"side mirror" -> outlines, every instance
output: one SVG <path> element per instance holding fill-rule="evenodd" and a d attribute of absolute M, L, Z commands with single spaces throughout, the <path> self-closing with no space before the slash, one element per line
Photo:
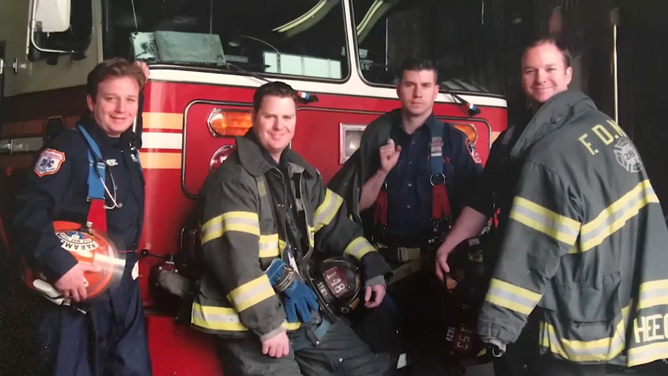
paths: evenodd
<path fill-rule="evenodd" d="M 73 61 L 82 59 L 86 57 L 86 51 L 92 40 L 93 22 L 92 2 L 84 0 L 77 1 L 71 0 L 28 0 L 30 8 L 28 38 L 27 42 L 28 60 L 33 61 L 46 60 L 48 64 L 57 64 L 58 57 L 62 55 L 69 55 Z"/>
<path fill-rule="evenodd" d="M 71 0 L 37 0 L 34 2 L 35 12 L 35 17 L 34 21 L 38 25 L 41 32 L 64 32 L 70 28 L 71 4 Z"/>

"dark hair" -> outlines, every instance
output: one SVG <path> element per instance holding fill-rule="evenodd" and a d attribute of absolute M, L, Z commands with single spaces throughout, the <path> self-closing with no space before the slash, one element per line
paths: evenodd
<path fill-rule="evenodd" d="M 570 53 L 567 48 L 564 47 L 558 40 L 550 36 L 545 37 L 541 37 L 534 40 L 530 43 L 527 46 L 524 50 L 523 54 L 523 58 L 530 49 L 543 45 L 548 44 L 554 45 L 562 54 L 565 66 L 567 68 L 571 66 L 571 57 Z"/>
<path fill-rule="evenodd" d="M 420 58 L 408 57 L 403 61 L 400 80 L 403 79 L 403 76 L 406 71 L 421 71 L 426 70 L 434 72 L 435 83 L 438 83 L 438 72 L 436 67 L 431 60 L 424 58 Z"/>
<path fill-rule="evenodd" d="M 285 98 L 288 97 L 294 99 L 296 106 L 299 102 L 299 97 L 296 91 L 289 85 L 283 82 L 278 82 L 273 82 L 267 83 L 259 87 L 254 94 L 253 99 L 253 111 L 258 112 L 261 106 L 263 100 L 265 96 L 273 96 L 281 98 Z"/>
<path fill-rule="evenodd" d="M 87 92 L 94 100 L 97 96 L 99 84 L 109 78 L 116 78 L 127 77 L 135 79 L 139 87 L 139 92 L 142 91 L 146 82 L 146 78 L 140 67 L 122 58 L 113 58 L 100 63 L 88 74 L 87 81 Z"/>

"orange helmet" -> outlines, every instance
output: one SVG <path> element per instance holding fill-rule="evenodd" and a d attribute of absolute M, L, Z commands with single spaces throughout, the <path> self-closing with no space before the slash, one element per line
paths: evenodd
<path fill-rule="evenodd" d="M 116 287 L 122 276 L 125 265 L 125 260 L 119 257 L 119 254 L 113 244 L 103 233 L 84 228 L 78 223 L 62 221 L 55 221 L 54 226 L 55 234 L 59 238 L 62 248 L 70 252 L 78 262 L 91 264 L 98 267 L 100 271 L 92 272 L 84 272 L 84 281 L 86 285 L 87 299 L 92 299 L 98 297 L 105 291 Z M 41 272 L 28 269 L 26 275 L 26 282 L 30 288 L 34 289 L 52 298 L 56 298 L 52 292 L 44 291 L 52 286 L 45 284 L 47 279 Z"/>

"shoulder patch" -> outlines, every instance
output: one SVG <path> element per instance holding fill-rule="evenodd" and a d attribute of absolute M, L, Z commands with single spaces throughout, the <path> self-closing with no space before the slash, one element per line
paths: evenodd
<path fill-rule="evenodd" d="M 643 165 L 637 150 L 629 139 L 624 137 L 618 141 L 614 147 L 614 152 L 618 163 L 630 173 L 636 173 L 643 169 Z"/>
<path fill-rule="evenodd" d="M 473 161 L 477 164 L 482 164 L 481 158 L 480 157 L 473 143 L 466 141 L 466 146 Z"/>
<path fill-rule="evenodd" d="M 52 175 L 59 171 L 59 170 L 66 158 L 64 153 L 56 150 L 47 148 L 41 153 L 39 158 L 36 163 L 34 169 L 35 173 L 40 177 L 48 175 Z"/>

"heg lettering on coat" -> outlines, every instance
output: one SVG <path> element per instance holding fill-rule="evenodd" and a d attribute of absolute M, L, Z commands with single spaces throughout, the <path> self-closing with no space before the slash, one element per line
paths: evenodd
<path fill-rule="evenodd" d="M 655 314 L 653 315 L 643 316 L 639 317 L 633 321 L 633 326 L 636 343 L 640 344 L 660 340 L 668 339 L 668 315 Z"/>
<path fill-rule="evenodd" d="M 602 143 L 606 146 L 612 144 L 616 139 L 628 137 L 618 124 L 611 120 L 607 120 L 608 127 L 598 124 L 591 128 L 593 132 Z M 594 145 L 588 140 L 589 134 L 586 133 L 577 138 L 591 154 L 595 155 L 599 153 L 599 149 L 594 147 Z"/>

